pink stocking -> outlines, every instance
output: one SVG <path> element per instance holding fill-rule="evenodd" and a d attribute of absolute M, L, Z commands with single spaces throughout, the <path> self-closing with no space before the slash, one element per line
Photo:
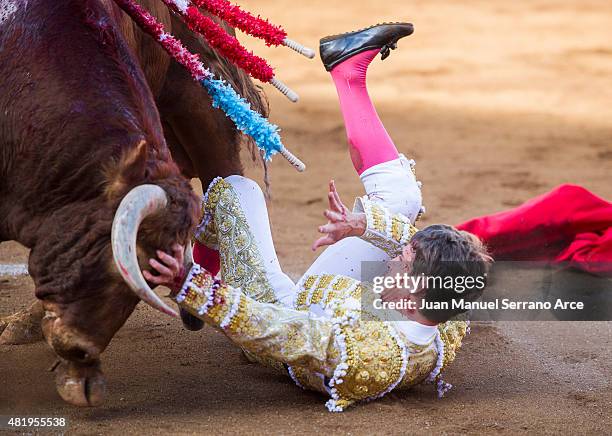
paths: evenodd
<path fill-rule="evenodd" d="M 220 270 L 220 255 L 218 251 L 207 247 L 196 240 L 195 242 L 193 251 L 194 261 L 212 274 L 215 277 Z"/>
<path fill-rule="evenodd" d="M 377 48 L 353 56 L 335 67 L 331 72 L 338 94 L 343 115 L 349 144 L 349 149 L 354 167 L 359 175 L 369 168 L 375 165 L 397 159 L 399 154 L 392 140 L 385 129 L 373 105 L 368 93 L 366 83 L 366 74 L 369 65 L 379 52 Z"/>

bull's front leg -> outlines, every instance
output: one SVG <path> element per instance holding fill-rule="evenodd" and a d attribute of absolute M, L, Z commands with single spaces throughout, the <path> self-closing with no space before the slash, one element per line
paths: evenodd
<path fill-rule="evenodd" d="M 43 340 L 41 324 L 44 314 L 44 310 L 42 304 L 39 300 L 35 300 L 29 307 L 18 312 L 12 315 L 0 318 L 0 344 L 7 345 L 18 345 L 34 343 Z"/>
<path fill-rule="evenodd" d="M 64 400 L 74 405 L 85 406 L 98 405 L 103 401 L 105 393 L 105 380 L 100 368 L 100 363 L 97 359 L 92 362 L 74 362 L 59 357 L 53 368 L 55 375 L 57 391 Z M 35 300 L 29 307 L 9 316 L 0 319 L 0 344 L 9 345 L 19 345 L 32 343 L 44 340 L 42 322 L 45 311 L 41 300 Z"/>

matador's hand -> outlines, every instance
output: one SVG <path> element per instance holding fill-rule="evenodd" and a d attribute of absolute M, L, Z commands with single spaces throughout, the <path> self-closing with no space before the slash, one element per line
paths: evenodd
<path fill-rule="evenodd" d="M 178 291 L 183 284 L 185 278 L 184 259 L 184 247 L 178 244 L 174 244 L 172 248 L 172 256 L 160 250 L 157 250 L 158 259 L 150 259 L 149 264 L 158 275 L 154 275 L 145 270 L 143 272 L 144 278 L 152 284 L 166 286 L 174 292 Z"/>
<path fill-rule="evenodd" d="M 312 247 L 313 251 L 322 246 L 331 245 L 347 237 L 354 236 L 362 236 L 366 229 L 366 219 L 365 214 L 359 214 L 351 212 L 342 202 L 336 189 L 334 181 L 332 179 L 329 184 L 329 191 L 328 195 L 329 209 L 325 210 L 324 215 L 328 220 L 328 223 L 318 228 L 319 232 L 325 235 L 315 241 Z"/>

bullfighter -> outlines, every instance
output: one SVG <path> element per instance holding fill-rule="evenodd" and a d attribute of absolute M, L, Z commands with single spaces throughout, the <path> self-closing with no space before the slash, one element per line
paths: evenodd
<path fill-rule="evenodd" d="M 366 75 L 368 66 L 379 52 L 384 59 L 400 40 L 413 32 L 412 24 L 381 24 L 359 31 L 323 38 L 320 46 L 323 63 L 332 76 L 337 89 L 349 139 L 351 158 L 367 193 L 356 200 L 352 212 L 343 204 L 332 180 L 329 187 L 329 209 L 324 212 L 329 222 L 318 229 L 324 235 L 313 244 L 313 248 L 329 246 L 296 284 L 281 269 L 273 244 L 264 196 L 256 182 L 237 175 L 214 179 L 203 198 L 203 217 L 195 236 L 200 245 L 219 253 L 221 279 L 195 262 L 185 275 L 181 247 L 175 247 L 174 256 L 161 252 L 149 262 L 158 275 L 144 271 L 145 277 L 150 283 L 169 285 L 180 308 L 221 331 L 252 360 L 288 373 L 298 386 L 324 393 L 330 397 L 326 404 L 330 411 L 338 412 L 359 401 L 379 398 L 393 390 L 408 388 L 425 381 L 436 383 L 440 396 L 451 386 L 440 380 L 441 371 L 452 362 L 468 329 L 467 321 L 451 320 L 460 310 L 428 310 L 419 308 L 421 300 L 447 302 L 456 299 L 477 299 L 482 292 L 481 288 L 459 293 L 451 288 L 421 287 L 408 295 L 415 305 L 400 311 L 405 320 L 400 321 L 381 319 L 371 312 L 367 322 L 360 298 L 366 286 L 360 283 L 361 262 L 399 260 L 412 275 L 463 276 L 483 277 L 491 260 L 479 238 L 446 225 L 434 225 L 418 230 L 414 225 L 422 211 L 420 186 L 414 175 L 414 162 L 400 155 L 381 122 L 367 92 Z M 383 295 L 383 299 L 394 299 L 390 292 Z"/>

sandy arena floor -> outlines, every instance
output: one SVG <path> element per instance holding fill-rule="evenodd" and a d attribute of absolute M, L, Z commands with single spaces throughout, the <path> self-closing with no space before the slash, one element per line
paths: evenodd
<path fill-rule="evenodd" d="M 293 2 L 277 0 L 240 0 L 240 4 L 285 25 L 293 38 L 313 46 L 326 34 L 364 27 L 375 22 L 405 20 L 413 22 L 416 30 L 385 63 L 375 62 L 370 71 L 370 89 L 381 116 L 401 151 L 416 160 L 428 211 L 421 225 L 437 222 L 457 223 L 470 217 L 512 207 L 563 182 L 580 183 L 605 198 L 612 198 L 612 88 L 611 3 L 604 1 L 525 0 L 520 2 L 429 0 L 348 1 L 336 0 Z M 475 326 L 456 362 L 444 377 L 456 388 L 440 401 L 429 386 L 357 407 L 341 415 L 327 413 L 322 396 L 303 392 L 285 379 L 246 362 L 221 335 L 208 328 L 198 333 L 185 332 L 178 321 L 162 318 L 142 304 L 110 344 L 103 361 L 110 391 L 104 407 L 78 410 L 63 403 L 55 392 L 52 374 L 47 371 L 54 359 L 46 344 L 0 347 L 0 415 L 67 416 L 72 434 L 296 434 L 517 433 L 612 434 L 612 323 L 483 323 Z M 343 125 L 332 83 L 318 61 L 309 61 L 287 50 L 266 48 L 250 39 L 248 45 L 274 62 L 278 76 L 302 95 L 301 103 L 293 106 L 268 88 L 273 120 L 283 128 L 286 145 L 310 166 L 302 176 L 277 157 L 272 166 L 271 217 L 281 263 L 293 276 L 299 276 L 316 256 L 308 250 L 325 205 L 326 181 L 333 177 L 347 202 L 362 189 L 349 163 Z M 34 294 L 29 277 L 0 277 L 0 317 L 26 306 Z M 11 242 L 0 245 L 0 263 L 24 263 L 28 257 L 24 249 Z M 262 171 L 252 166 L 248 174 L 259 179 Z"/>

